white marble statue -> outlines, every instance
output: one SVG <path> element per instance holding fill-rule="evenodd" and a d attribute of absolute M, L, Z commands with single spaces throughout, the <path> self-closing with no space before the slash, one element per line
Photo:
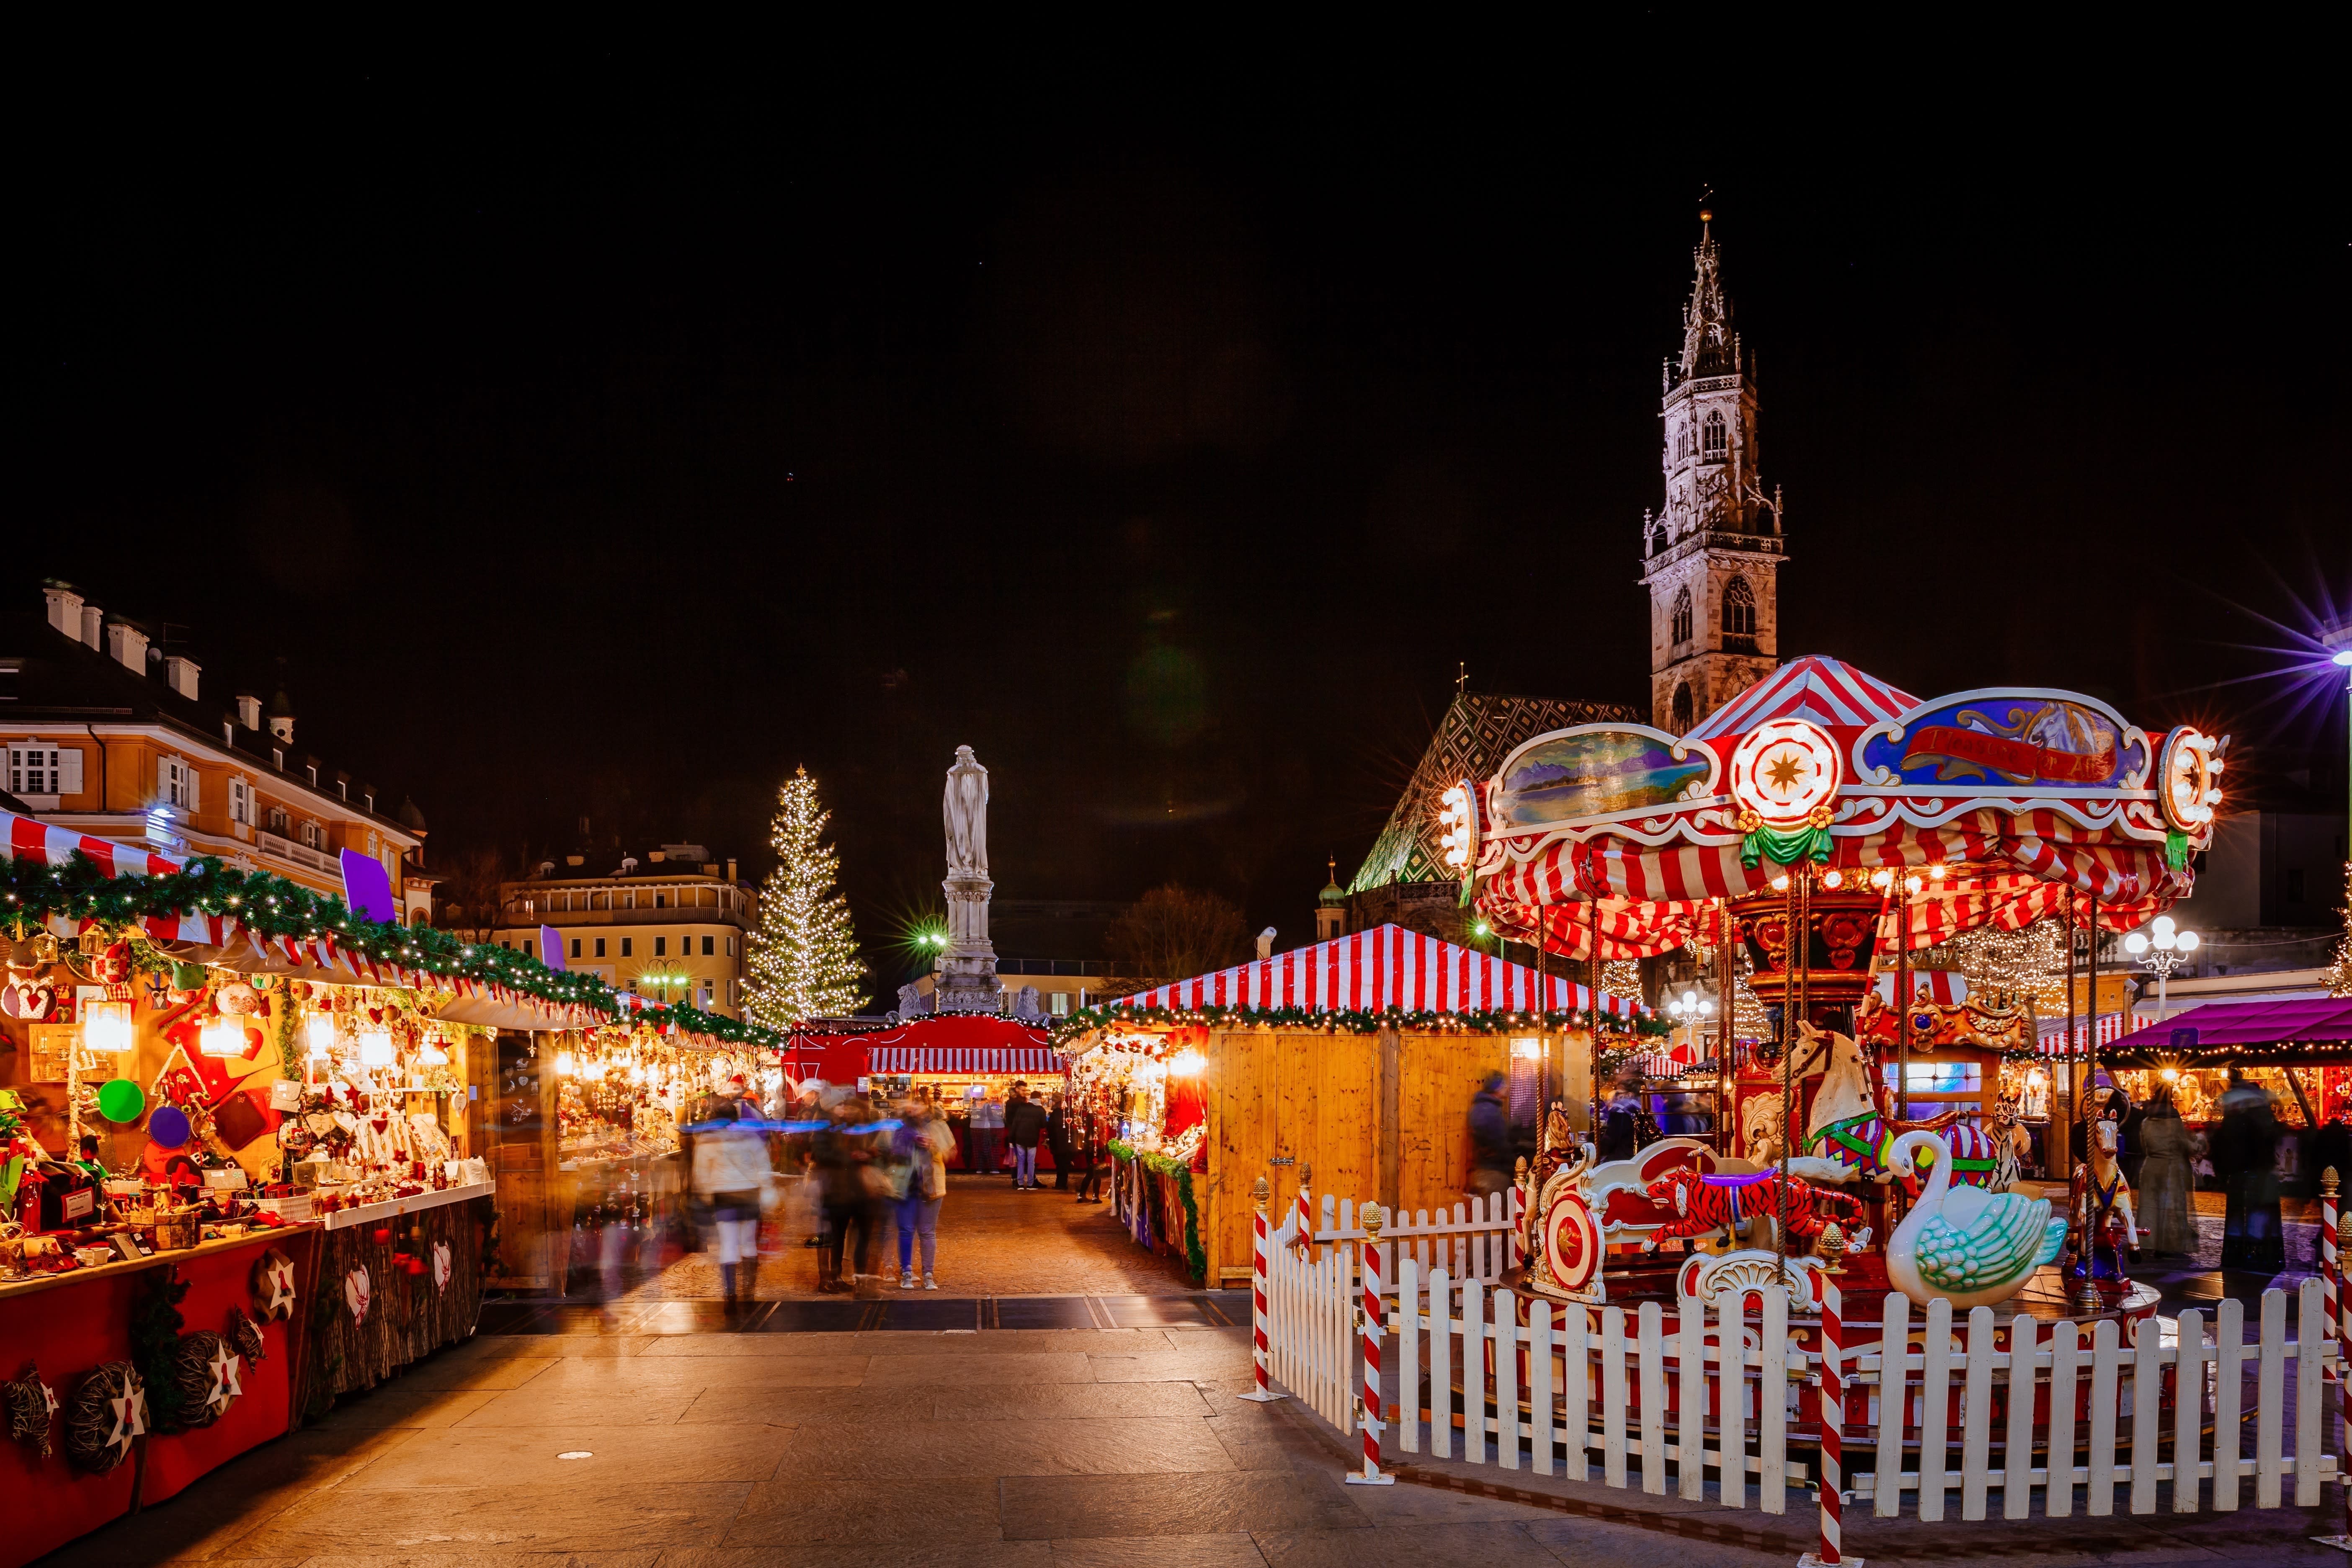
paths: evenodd
<path fill-rule="evenodd" d="M 958 747 L 955 764 L 947 772 L 943 807 L 950 875 L 984 878 L 987 874 L 986 813 L 989 792 L 987 769 L 977 762 L 971 745 Z"/>

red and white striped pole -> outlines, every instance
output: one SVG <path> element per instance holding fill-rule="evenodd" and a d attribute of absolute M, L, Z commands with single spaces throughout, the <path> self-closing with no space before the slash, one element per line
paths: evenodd
<path fill-rule="evenodd" d="M 2340 1535 L 2315 1537 L 2315 1541 L 2352 1553 L 2352 1366 L 2339 1379 L 2346 1438 L 2339 1452 L 2340 1479 L 2344 1494 L 2345 1531 Z M 2324 1237 L 2339 1263 L 2345 1255 L 2347 1237 L 2342 1234 L 2344 1216 L 2335 1204 L 2334 1190 L 2337 1184 L 2337 1174 L 2332 1167 L 2323 1174 Z M 2339 1354 L 2352 1352 L 2352 1291 L 2339 1291 L 2337 1300 L 2336 1339 Z"/>
<path fill-rule="evenodd" d="M 1367 1203 L 1360 1214 L 1366 1236 L 1360 1248 L 1363 1378 L 1361 1418 L 1364 1446 L 1363 1472 L 1344 1476 L 1346 1484 L 1391 1486 L 1395 1479 L 1380 1469 L 1380 1436 L 1383 1427 L 1380 1370 L 1382 1321 L 1380 1232 L 1383 1220 L 1378 1205 Z"/>
<path fill-rule="evenodd" d="M 1817 1550 L 1801 1556 L 1799 1568 L 1836 1568 L 1849 1562 L 1842 1556 L 1843 1418 L 1843 1412 L 1842 1295 L 1833 1279 L 1824 1277 L 1822 1280 L 1822 1381 L 1819 1405 L 1820 1474 L 1819 1480 L 1819 1541 Z M 1860 1568 L 1861 1559 L 1853 1559 L 1852 1568 Z"/>
<path fill-rule="evenodd" d="M 1311 1163 L 1302 1163 L 1299 1168 L 1299 1184 L 1296 1200 L 1297 1225 L 1292 1245 L 1302 1256 L 1311 1261 L 1314 1256 L 1314 1226 L 1310 1204 Z"/>
<path fill-rule="evenodd" d="M 1240 1397 L 1255 1402 L 1272 1402 L 1286 1397 L 1270 1390 L 1270 1347 L 1268 1291 L 1269 1249 L 1267 1205 L 1271 1186 L 1263 1175 L 1253 1184 L 1255 1238 L 1253 1267 L 1253 1343 L 1255 1388 Z"/>
<path fill-rule="evenodd" d="M 2338 1173 L 2332 1166 L 2324 1171 L 2321 1182 L 2322 1210 L 2320 1234 L 2321 1270 L 2324 1309 L 2331 1329 L 2339 1322 L 2340 1259 L 2336 1237 L 2338 1220 Z M 2331 1362 L 2323 1374 L 2328 1384 L 2337 1381 L 2338 1368 Z"/>

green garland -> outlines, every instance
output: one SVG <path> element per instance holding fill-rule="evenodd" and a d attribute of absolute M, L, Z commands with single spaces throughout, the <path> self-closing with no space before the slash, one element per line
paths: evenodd
<path fill-rule="evenodd" d="M 1107 1146 L 1115 1158 L 1128 1163 L 1140 1162 L 1145 1169 L 1175 1179 L 1185 1218 L 1184 1247 L 1191 1276 L 1206 1285 L 1208 1259 L 1199 1234 L 1199 1218 L 1192 1171 L 1188 1163 L 1156 1153 L 1139 1152 L 1124 1141 L 1113 1140 Z"/>
<path fill-rule="evenodd" d="M 238 871 L 212 858 L 194 858 L 180 870 L 152 877 L 107 876 L 90 857 L 78 850 L 63 867 L 0 856 L 0 923 L 21 926 L 58 917 L 119 930 L 145 919 L 200 915 L 227 917 L 263 939 L 331 939 L 338 947 L 373 963 L 394 964 L 448 980 L 462 979 L 507 988 L 559 1006 L 580 1006 L 614 1016 L 625 1015 L 619 994 L 596 975 L 557 971 L 519 950 L 466 942 L 440 929 L 373 921 L 352 911 L 342 901 L 270 873 Z M 737 1043 L 780 1047 L 784 1037 L 760 1026 L 702 1013 L 681 1004 L 644 1009 L 635 1017 Z"/>
<path fill-rule="evenodd" d="M 133 1313 L 131 1327 L 131 1358 L 145 1385 L 152 1427 L 159 1431 L 173 1431 L 182 1426 L 181 1394 L 174 1365 L 184 1318 L 177 1306 L 191 1289 L 190 1283 L 180 1279 L 177 1266 L 169 1264 L 148 1274 L 147 1290 Z"/>
<path fill-rule="evenodd" d="M 1079 1010 L 1054 1021 L 1053 1038 L 1057 1047 L 1088 1031 L 1119 1023 L 1157 1028 L 1176 1026 L 1302 1028 L 1370 1034 L 1385 1029 L 1464 1033 L 1501 1033 L 1530 1027 L 1559 1029 L 1594 1026 L 1596 1015 L 1591 1009 L 1541 1013 L 1499 1009 L 1463 1012 L 1350 1009 L 1322 1011 L 1296 1006 L 1274 1008 L 1243 1006 L 1188 1009 L 1105 1005 Z M 1663 1037 L 1673 1032 L 1671 1023 L 1645 1015 L 1630 1020 L 1605 1012 L 1598 1016 L 1600 1026 L 1613 1032 Z"/>

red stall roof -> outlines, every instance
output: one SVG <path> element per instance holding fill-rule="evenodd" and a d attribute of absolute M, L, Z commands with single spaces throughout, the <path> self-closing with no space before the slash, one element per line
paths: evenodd
<path fill-rule="evenodd" d="M 1113 1005 L 1128 1007 L 1238 1007 L 1458 1013 L 1486 1011 L 1581 1011 L 1593 1006 L 1593 992 L 1555 973 L 1539 977 L 1533 969 L 1391 924 L 1381 926 L 1124 998 Z M 1629 1018 L 1641 1009 L 1639 1000 L 1601 994 L 1601 1010 Z"/>
<path fill-rule="evenodd" d="M 782 1051 L 784 1069 L 795 1079 L 819 1078 L 843 1084 L 870 1074 L 963 1073 L 1059 1076 L 1066 1066 L 1063 1054 L 1051 1048 L 1046 1027 L 1000 1016 L 948 1014 L 912 1018 L 894 1026 L 840 1032 L 795 1031 Z"/>

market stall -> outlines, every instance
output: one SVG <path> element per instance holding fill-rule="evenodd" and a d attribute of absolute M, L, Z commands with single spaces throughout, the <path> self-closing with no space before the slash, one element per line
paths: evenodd
<path fill-rule="evenodd" d="M 885 1097 L 903 1096 L 918 1087 L 929 1088 L 957 1137 L 949 1169 L 989 1173 L 1011 1169 L 1011 1157 L 1003 1134 L 1004 1107 L 1017 1084 L 1034 1098 L 1062 1093 L 1067 1063 L 1044 1025 L 992 1014 L 938 1014 L 864 1028 L 794 1032 L 783 1048 L 784 1068 L 799 1080 L 819 1079 Z M 1055 1169 L 1052 1149 L 1041 1140 L 1038 1170 Z"/>
<path fill-rule="evenodd" d="M 2198 1133 L 2214 1124 L 2232 1071 L 2269 1093 L 2282 1126 L 2299 1133 L 2352 1116 L 2352 997 L 2210 1003 L 2117 1038 L 2102 1052 L 2115 1082 L 2140 1104 L 2160 1085 L 2169 1089 L 2182 1119 Z"/>
<path fill-rule="evenodd" d="M 1467 1109 L 1488 1073 L 1506 1074 L 1514 1121 L 1531 1130 L 1542 1101 L 1589 1081 L 1595 997 L 1586 986 L 1393 925 L 1387 925 L 1137 994 L 1062 1021 L 1078 1109 L 1116 1125 L 1129 1226 L 1213 1284 L 1248 1275 L 1252 1250 L 1251 1184 L 1268 1176 L 1278 1204 L 1289 1201 L 1303 1165 L 1329 1191 L 1378 1193 L 1383 1202 L 1421 1208 L 1460 1201 L 1469 1178 Z M 1631 1035 L 1641 1008 L 1634 1001 L 1602 996 L 1597 1016 L 1608 1043 Z"/>

